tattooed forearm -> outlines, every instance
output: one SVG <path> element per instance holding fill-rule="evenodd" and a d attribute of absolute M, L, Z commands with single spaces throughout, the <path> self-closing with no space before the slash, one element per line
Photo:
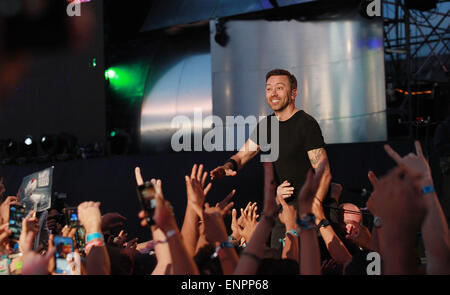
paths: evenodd
<path fill-rule="evenodd" d="M 320 163 L 326 158 L 326 153 L 325 149 L 321 148 L 317 149 L 311 150 L 307 152 L 312 166 L 315 170 L 316 169 L 318 168 Z"/>

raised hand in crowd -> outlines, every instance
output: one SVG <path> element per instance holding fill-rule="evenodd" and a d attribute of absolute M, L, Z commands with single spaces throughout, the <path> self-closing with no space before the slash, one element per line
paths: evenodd
<path fill-rule="evenodd" d="M 102 216 L 100 210 L 100 202 L 84 202 L 77 206 L 78 217 L 86 232 L 86 243 L 85 247 L 86 259 L 86 271 L 88 275 L 94 274 L 105 275 L 110 274 L 111 270 L 109 256 L 105 244 L 104 238 L 101 229 Z"/>
<path fill-rule="evenodd" d="M 231 213 L 231 209 L 234 205 L 234 202 L 231 202 L 231 200 L 237 191 L 234 188 L 225 198 L 216 204 L 216 207 L 220 207 L 218 208 L 223 209 L 229 208 L 229 210 L 225 210 L 225 214 L 229 214 Z"/>
<path fill-rule="evenodd" d="M 371 238 L 370 243 L 370 248 L 372 251 L 379 252 L 378 230 L 378 228 L 374 226 L 372 226 Z M 373 171 L 369 171 L 368 174 L 368 178 L 371 184 L 374 191 L 375 191 L 375 188 L 378 182 L 378 178 L 374 172 Z"/>
<path fill-rule="evenodd" d="M 29 232 L 33 232 L 35 236 L 36 236 L 39 231 L 39 221 L 36 216 L 36 214 L 32 209 L 28 214 L 22 221 L 22 227 L 21 232 L 18 243 L 19 246 L 19 250 L 23 252 L 24 247 L 26 242 L 26 238 Z"/>
<path fill-rule="evenodd" d="M 49 247 L 49 248 L 45 255 L 41 255 L 37 252 L 33 251 L 34 242 L 36 235 L 36 231 L 28 231 L 25 236 L 23 241 L 22 248 L 22 262 L 21 275 L 49 275 L 49 269 L 51 269 L 50 262 L 54 257 L 56 250 L 54 247 Z"/>
<path fill-rule="evenodd" d="M 236 246 L 240 246 L 242 243 L 242 237 L 240 233 L 240 228 L 238 222 L 237 215 L 237 211 L 234 207 L 232 210 L 231 233 L 230 238 L 230 239 Z M 240 219 L 242 216 L 241 214 L 241 216 Z"/>
<path fill-rule="evenodd" d="M 298 197 L 299 218 L 298 231 L 300 239 L 300 255 L 299 259 L 300 263 L 300 274 L 315 275 L 321 274 L 321 261 L 320 252 L 316 230 L 317 220 L 324 218 L 322 203 L 315 197 L 318 189 L 326 166 L 324 162 L 322 162 L 314 175 L 313 174 L 312 170 L 308 171 L 305 182 L 300 191 Z"/>
<path fill-rule="evenodd" d="M 405 172 L 403 168 L 397 167 L 379 180 L 376 185 L 373 193 L 367 203 L 368 208 L 374 216 L 374 223 L 378 228 L 378 235 L 380 252 L 383 262 L 383 274 L 415 274 L 420 273 L 417 263 L 417 257 L 415 251 L 415 245 L 418 233 L 426 213 L 426 210 L 423 199 L 414 188 L 410 177 Z"/>
<path fill-rule="evenodd" d="M 7 253 L 8 248 L 8 244 L 9 238 L 8 240 L 9 235 L 13 232 L 9 231 L 8 224 L 3 224 L 1 225 L 0 226 L 0 255 L 3 255 Z"/>
<path fill-rule="evenodd" d="M 205 225 L 201 211 L 202 210 L 200 206 L 194 204 L 193 208 L 195 209 L 196 213 L 201 220 L 199 226 L 199 231 L 200 235 L 197 244 L 195 253 L 197 254 L 199 250 L 207 245 L 212 242 L 207 239 Z M 230 200 L 229 196 L 233 194 L 231 192 L 225 199 L 218 203 L 217 203 L 215 207 L 214 212 L 219 212 L 222 217 L 222 218 L 230 212 L 232 207 L 234 206 L 234 202 L 231 202 L 227 203 L 223 201 L 227 199 Z M 205 210 L 211 211 L 213 209 L 210 209 L 209 203 L 205 203 Z"/>
<path fill-rule="evenodd" d="M 150 228 L 152 235 L 153 240 L 151 242 L 152 245 L 154 245 L 154 250 L 157 261 L 157 264 L 152 273 L 152 275 L 156 275 L 173 274 L 172 259 L 169 246 L 167 242 L 160 242 L 162 241 L 166 241 L 167 238 L 164 232 L 159 228 L 153 225 Z M 137 186 L 143 185 L 144 181 L 139 167 L 135 167 L 135 177 Z M 151 179 L 152 184 L 153 184 L 155 189 L 155 193 L 162 194 L 162 189 L 159 185 L 156 188 L 156 179 Z M 147 227 L 148 226 L 147 222 L 144 218 L 141 222 L 141 226 Z M 138 214 L 145 217 L 145 213 L 142 211 Z"/>
<path fill-rule="evenodd" d="M 193 257 L 196 251 L 198 245 L 199 235 L 199 228 L 198 224 L 199 218 L 192 206 L 198 206 L 202 209 L 206 196 L 212 187 L 212 183 L 210 183 L 205 187 L 208 174 L 204 169 L 204 164 L 197 165 L 195 163 L 192 168 L 190 176 L 185 176 L 187 196 L 187 204 L 181 234 L 185 243 L 188 253 Z"/>
<path fill-rule="evenodd" d="M 172 261 L 177 263 L 172 263 L 173 274 L 178 275 L 185 274 L 199 274 L 198 268 L 195 264 L 193 259 L 187 251 L 176 222 L 172 207 L 169 201 L 165 200 L 162 191 L 162 181 L 152 179 L 152 184 L 154 182 L 156 206 L 153 218 L 155 224 L 155 228 L 160 228 L 167 238 L 159 242 L 168 244 Z M 142 219 L 141 225 L 146 226 L 148 225 L 146 219 L 146 214 L 143 210 L 138 213 L 138 217 Z M 138 166 L 135 171 L 138 185 L 144 183 Z"/>
<path fill-rule="evenodd" d="M 249 202 L 245 209 L 240 208 L 241 214 L 237 222 L 237 226 L 239 235 L 244 243 L 248 243 L 250 240 L 258 224 L 258 220 L 259 216 L 257 213 L 258 208 L 256 202 Z"/>
<path fill-rule="evenodd" d="M 355 245 L 362 248 L 367 249 L 371 248 L 370 244 L 371 236 L 369 229 L 362 224 L 362 215 L 361 211 L 359 207 L 351 203 L 344 203 L 339 206 L 339 222 L 342 227 L 346 227 L 342 230 L 345 232 L 345 238 L 350 241 Z"/>
<path fill-rule="evenodd" d="M 9 215 L 10 205 L 15 204 L 19 204 L 18 200 L 16 196 L 8 196 L 2 203 L 0 206 L 0 224 L 8 223 L 9 221 Z"/>
<path fill-rule="evenodd" d="M 239 259 L 232 243 L 227 239 L 227 231 L 223 219 L 225 215 L 229 210 L 232 203 L 228 204 L 225 208 L 221 208 L 218 206 L 210 207 L 208 203 L 205 203 L 205 209 L 202 211 L 200 207 L 196 206 L 195 210 L 202 220 L 204 235 L 208 242 L 215 246 L 216 250 L 214 255 L 219 257 L 223 274 L 228 275 L 233 274 Z"/>
<path fill-rule="evenodd" d="M 121 230 L 117 236 L 115 237 L 111 237 L 112 239 L 111 243 L 119 247 L 124 247 L 125 244 L 128 237 L 128 234 L 124 231 L 126 230 Z"/>
<path fill-rule="evenodd" d="M 389 155 L 404 171 L 408 176 L 411 182 L 424 204 L 427 213 L 422 224 L 421 230 L 425 247 L 427 259 L 427 274 L 450 274 L 450 239 L 447 221 L 444 214 L 435 191 L 430 167 L 423 153 L 421 145 L 419 141 L 415 141 L 415 147 L 416 153 L 410 153 L 403 158 L 388 145 L 385 145 L 385 150 Z"/>
<path fill-rule="evenodd" d="M 240 259 L 235 271 L 234 275 L 256 274 L 265 249 L 265 244 L 270 235 L 271 230 L 275 224 L 275 220 L 278 207 L 276 203 L 276 187 L 272 163 L 263 163 L 264 171 L 264 205 L 262 215 L 260 220 L 250 240 L 245 248 L 241 253 Z"/>
<path fill-rule="evenodd" d="M 278 202 L 282 205 L 282 210 L 278 216 L 280 220 L 285 226 L 286 231 L 285 236 L 282 242 L 283 242 L 282 259 L 291 259 L 299 262 L 299 242 L 297 230 L 298 229 L 297 222 L 297 211 L 293 205 L 289 205 L 280 195 L 277 195 Z"/>

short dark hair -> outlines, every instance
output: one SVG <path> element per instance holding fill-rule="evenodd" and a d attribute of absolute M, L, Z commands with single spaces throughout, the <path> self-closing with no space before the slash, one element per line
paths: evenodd
<path fill-rule="evenodd" d="M 272 76 L 277 76 L 279 75 L 286 76 L 289 78 L 291 90 L 297 89 L 297 81 L 296 77 L 289 72 L 289 71 L 281 69 L 273 69 L 266 74 L 266 82 Z"/>

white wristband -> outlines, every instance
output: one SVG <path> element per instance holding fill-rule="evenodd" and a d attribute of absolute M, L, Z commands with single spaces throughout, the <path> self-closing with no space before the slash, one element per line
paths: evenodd
<path fill-rule="evenodd" d="M 165 243 L 168 242 L 168 239 L 174 236 L 178 233 L 178 231 L 174 229 L 170 229 L 172 230 L 168 230 L 166 234 L 166 239 L 162 241 L 161 242 L 161 243 Z"/>

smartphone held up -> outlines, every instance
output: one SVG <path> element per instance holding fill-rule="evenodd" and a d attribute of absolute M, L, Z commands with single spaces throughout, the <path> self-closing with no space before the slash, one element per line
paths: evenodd
<path fill-rule="evenodd" d="M 54 245 L 56 249 L 55 256 L 55 272 L 58 274 L 73 274 L 76 270 L 76 263 L 75 258 L 73 241 L 70 237 L 56 236 L 54 238 Z"/>
<path fill-rule="evenodd" d="M 139 200 L 141 204 L 141 206 L 144 211 L 146 215 L 146 221 L 147 221 L 149 225 L 154 225 L 154 219 L 153 219 L 156 206 L 156 201 L 155 197 L 156 193 L 155 189 L 152 183 L 150 182 L 146 182 L 142 185 L 137 186 L 137 192 Z"/>
<path fill-rule="evenodd" d="M 15 242 L 19 240 L 22 228 L 22 222 L 25 217 L 26 213 L 25 207 L 22 205 L 16 204 L 12 204 L 10 205 L 9 216 L 9 230 L 12 232 L 10 236 L 10 240 Z"/>

